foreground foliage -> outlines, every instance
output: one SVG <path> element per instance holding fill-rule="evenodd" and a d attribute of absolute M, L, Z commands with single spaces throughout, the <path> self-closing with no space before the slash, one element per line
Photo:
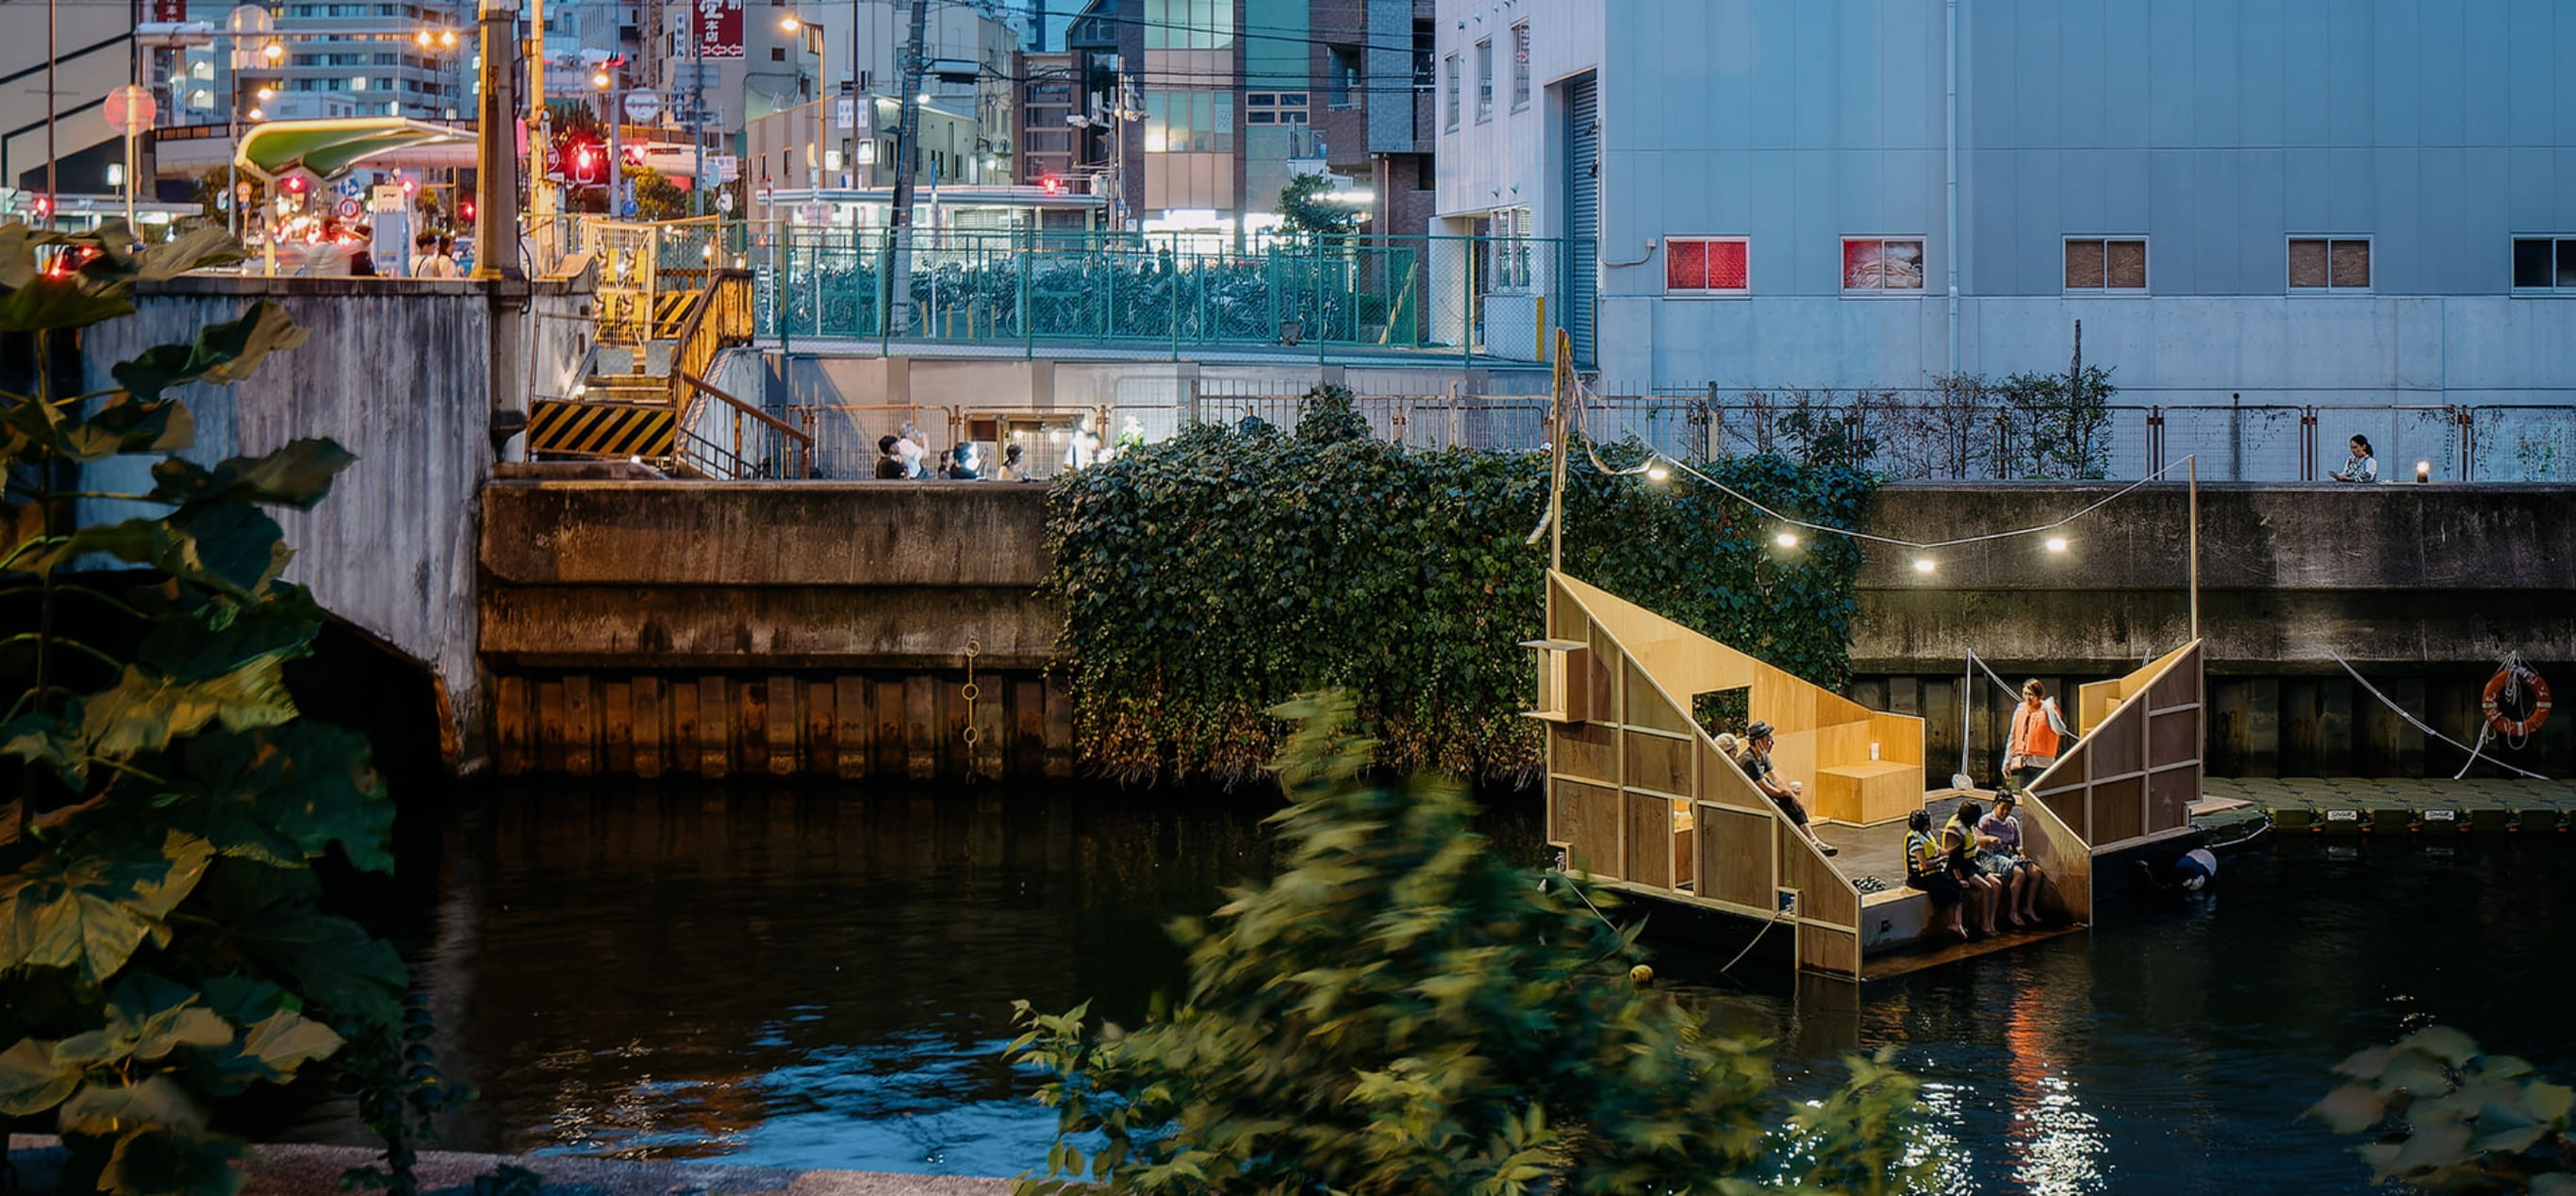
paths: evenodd
<path fill-rule="evenodd" d="M 1303 721 L 1277 768 L 1293 804 L 1273 818 L 1291 853 L 1287 870 L 1265 886 L 1239 891 L 1208 925 L 1186 920 L 1174 929 L 1190 952 L 1191 981 L 1180 1007 L 1134 1031 L 1092 1023 L 1085 1007 L 1057 1016 L 1017 1007 L 1026 1032 L 1011 1045 L 1013 1060 L 1048 1074 L 1038 1098 L 1060 1111 L 1048 1179 L 1023 1179 L 1022 1192 L 1073 1191 L 1085 1180 L 1115 1193 L 1753 1192 L 1774 1183 L 1850 1192 L 1900 1192 L 1924 1178 L 1909 1136 L 1917 1084 L 1879 1059 L 1851 1059 L 1852 1080 L 1776 1128 L 1771 1064 L 1751 1043 L 1711 1037 L 1673 1003 L 1630 983 L 1634 941 L 1564 894 L 1573 881 L 1510 867 L 1468 828 L 1472 807 L 1455 783 L 1424 773 L 1395 788 L 1364 781 L 1373 743 L 1347 733 L 1347 699 L 1303 699 L 1277 712 Z"/>
<path fill-rule="evenodd" d="M 0 808 L 0 1011 L 0 1116 L 52 1113 L 72 1155 L 65 1187 L 131 1193 L 234 1191 L 243 1143 L 210 1127 L 212 1103 L 261 1083 L 282 1083 L 355 1039 L 380 1054 L 402 1055 L 405 971 L 391 947 L 324 909 L 312 862 L 330 854 L 363 871 L 388 872 L 392 811 L 359 735 L 300 719 L 285 684 L 284 663 L 308 651 L 324 614 L 305 589 L 278 580 L 290 554 L 263 504 L 310 507 L 352 457 L 330 441 L 307 440 L 207 468 L 167 455 L 192 443 L 191 412 L 168 393 L 185 382 L 235 383 L 306 334 L 265 300 L 185 344 L 158 346 L 112 368 L 117 387 L 89 394 L 56 393 L 75 330 L 132 312 L 133 284 L 239 256 L 220 233 L 194 234 L 130 255 L 121 223 L 86 237 L 0 227 L 0 331 L 36 362 L 29 392 L 0 391 L 0 439 L 13 539 L 0 571 L 16 631 L 0 643 L 10 702 L 0 721 L 0 753 L 18 763 L 11 796 Z M 101 464 L 126 454 L 153 457 L 147 491 L 98 494 L 85 489 Z M 135 517 L 82 524 L 71 518 L 76 500 L 132 504 Z M 116 591 L 75 566 L 101 560 L 127 568 Z"/>
<path fill-rule="evenodd" d="M 2378 1184 L 2396 1180 L 2425 1191 L 2452 1193 L 2530 1192 L 2556 1196 L 2576 1195 L 2576 1089 L 2546 1081 L 2522 1058 L 2484 1053 L 2470 1036 L 2449 1027 L 2431 1025 L 2390 1045 L 2363 1050 L 2344 1060 L 2334 1071 L 2349 1080 L 2308 1110 L 2339 1134 L 2373 1133 L 2377 1139 L 2358 1148 Z"/>
<path fill-rule="evenodd" d="M 1120 780 L 1209 779 L 1230 785 L 1256 776 L 1278 748 L 1278 723 L 1263 711 L 1294 692 L 1347 688 L 1390 765 L 1496 778 L 1526 779 L 1541 759 L 1536 724 L 1517 716 L 1530 702 L 1532 664 L 1519 643 L 1539 636 L 1547 545 L 1526 540 L 1546 510 L 1548 464 L 1545 454 L 1462 450 L 1417 453 L 1372 437 L 1345 390 L 1319 387 L 1293 433 L 1200 426 L 1060 479 L 1050 493 L 1051 590 L 1066 611 L 1059 647 L 1071 673 L 1078 735 L 1091 766 Z M 1569 470 L 1565 540 L 1568 571 L 1821 684 L 1838 688 L 1850 675 L 1846 651 L 1860 551 L 1843 537 L 1821 537 L 1792 552 L 1774 549 L 1764 517 L 1708 485 L 1603 476 L 1581 452 Z M 1710 475 L 1788 513 L 1838 526 L 1859 526 L 1874 486 L 1870 475 L 1842 465 L 1801 465 L 1767 455 L 1708 463 Z M 1644 450 L 1626 444 L 1598 450 L 1614 469 L 1636 463 Z"/>

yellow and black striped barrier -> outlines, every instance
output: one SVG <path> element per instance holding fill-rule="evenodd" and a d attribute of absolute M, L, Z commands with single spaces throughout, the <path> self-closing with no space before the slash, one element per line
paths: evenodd
<path fill-rule="evenodd" d="M 658 460 L 673 452 L 675 415 L 667 403 L 636 404 L 539 399 L 534 403 L 528 434 L 528 450 L 533 455 L 621 459 L 639 457 Z"/>

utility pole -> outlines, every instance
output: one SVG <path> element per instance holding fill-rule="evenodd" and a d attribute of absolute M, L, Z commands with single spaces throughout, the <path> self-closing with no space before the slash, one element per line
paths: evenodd
<path fill-rule="evenodd" d="M 472 277 L 481 280 L 524 278 L 517 254 L 518 192 L 515 149 L 510 140 L 512 121 L 510 50 L 516 35 L 517 0 L 482 0 L 478 12 L 480 65 L 478 106 L 476 262 Z"/>
<path fill-rule="evenodd" d="M 689 16 L 687 30 L 691 45 L 691 94 L 690 115 L 695 183 L 692 189 L 692 210 L 694 216 L 705 216 L 707 207 L 706 195 L 709 176 L 706 148 L 706 115 L 704 111 L 703 64 L 704 35 L 699 24 L 704 17 L 698 0 L 683 0 Z"/>
<path fill-rule="evenodd" d="M 550 226 L 540 235 L 539 222 L 555 212 L 554 196 L 545 179 L 545 157 L 549 146 L 547 132 L 545 27 L 544 0 L 529 0 L 526 54 L 529 92 L 527 131 L 529 140 L 528 183 L 528 231 L 542 253 L 544 237 L 554 231 Z M 509 128 L 506 105 L 503 122 L 497 127 L 504 130 Z"/>
<path fill-rule="evenodd" d="M 910 230 L 919 124 L 919 97 L 926 60 L 925 47 L 928 0 L 912 0 L 908 41 L 902 65 L 892 210 L 889 219 L 893 265 L 889 273 L 890 292 L 886 308 L 889 330 L 907 332 L 911 329 L 909 276 L 911 267 Z"/>
<path fill-rule="evenodd" d="M 58 9 L 56 0 L 47 0 L 47 57 L 46 86 L 47 106 L 46 129 L 47 150 L 45 228 L 49 230 L 53 227 L 58 196 L 56 129 L 58 105 L 57 80 L 58 57 L 57 46 L 57 25 Z"/>

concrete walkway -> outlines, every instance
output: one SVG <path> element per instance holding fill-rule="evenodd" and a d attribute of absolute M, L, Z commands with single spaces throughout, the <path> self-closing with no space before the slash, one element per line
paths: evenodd
<path fill-rule="evenodd" d="M 542 1177 L 549 1196 L 997 1196 L 1010 1192 L 1010 1181 L 995 1178 L 932 1176 L 835 1170 L 802 1171 L 697 1162 L 635 1162 L 559 1156 L 521 1157 L 424 1151 L 416 1168 L 425 1192 L 456 1194 L 469 1191 L 474 1180 L 505 1164 L 532 1170 Z M 243 1196 L 297 1196 L 340 1192 L 338 1177 L 348 1168 L 376 1163 L 380 1152 L 364 1148 L 303 1145 L 261 1145 L 247 1167 Z M 64 1152 L 51 1136 L 11 1135 L 8 1160 L 18 1169 L 19 1192 L 54 1192 Z"/>

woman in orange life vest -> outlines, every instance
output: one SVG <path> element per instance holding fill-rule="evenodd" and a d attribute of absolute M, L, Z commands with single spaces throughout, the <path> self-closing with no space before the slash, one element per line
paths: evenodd
<path fill-rule="evenodd" d="M 2029 679 L 2022 688 L 2023 700 L 2014 710 L 2004 766 L 2015 787 L 2026 789 L 2055 761 L 2063 740 L 2072 737 L 2053 699 L 2047 698 L 2044 685 L 2038 679 Z"/>

